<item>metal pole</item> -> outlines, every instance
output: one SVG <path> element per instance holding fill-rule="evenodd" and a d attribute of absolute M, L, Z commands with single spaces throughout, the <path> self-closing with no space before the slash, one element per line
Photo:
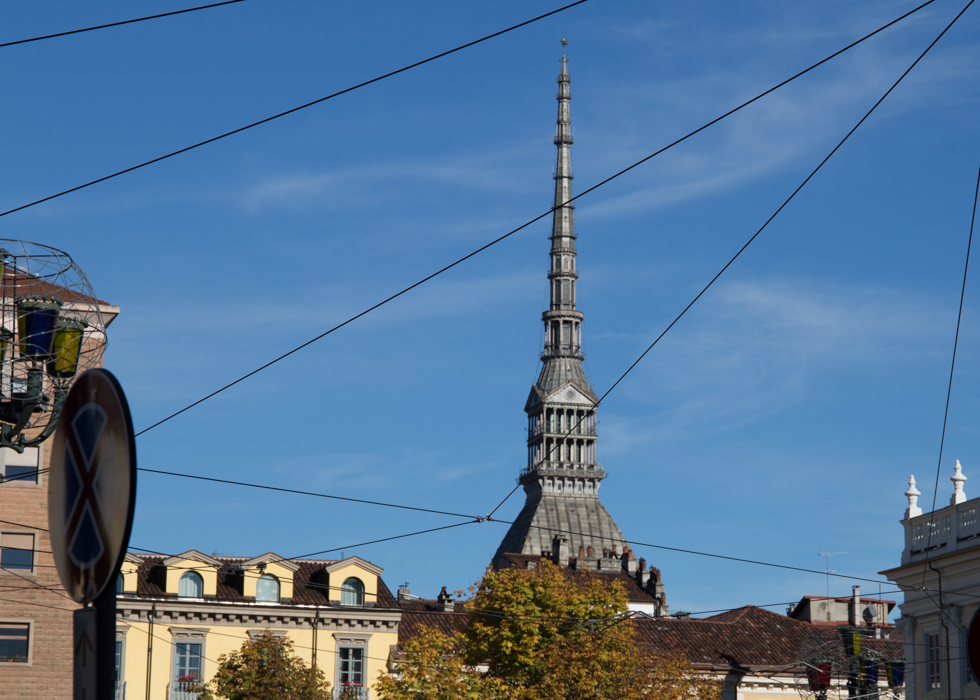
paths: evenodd
<path fill-rule="evenodd" d="M 116 594 L 114 585 L 108 585 L 101 595 L 93 601 L 96 620 L 96 641 L 95 645 L 96 665 L 96 696 L 98 700 L 115 700 L 115 647 L 116 625 Z"/>

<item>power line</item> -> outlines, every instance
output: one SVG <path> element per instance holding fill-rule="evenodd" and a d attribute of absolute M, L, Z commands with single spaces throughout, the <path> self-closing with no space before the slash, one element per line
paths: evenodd
<path fill-rule="evenodd" d="M 950 369 L 948 386 L 941 437 L 931 513 L 935 513 L 936 502 L 938 493 L 938 484 L 940 476 L 945 435 L 947 424 L 955 364 L 965 293 L 972 240 L 976 215 L 978 197 L 980 197 L 980 170 L 978 176 L 967 247 L 955 335 Z M 930 519 L 925 550 L 926 554 L 923 563 L 929 560 L 929 546 L 931 541 L 933 520 Z M 923 584 L 926 577 L 926 568 L 923 567 Z"/>
<path fill-rule="evenodd" d="M 171 16 L 242 2 L 245 0 L 226 0 L 221 2 L 153 15 L 94 26 L 24 39 L 0 43 L 0 48 L 77 34 L 91 31 L 114 27 L 160 18 Z"/>
<path fill-rule="evenodd" d="M 31 480 L 44 473 L 49 471 L 49 469 L 37 469 L 32 471 L 11 477 L 4 477 L 0 478 L 0 485 L 2 485 L 11 482 L 22 480 Z"/>
<path fill-rule="evenodd" d="M 138 468 L 138 471 L 217 483 L 309 496 L 393 508 L 465 518 L 473 520 L 479 517 L 472 515 L 376 501 L 339 496 L 315 492 L 278 487 L 195 475 L 143 468 Z"/>
<path fill-rule="evenodd" d="M 631 545 L 642 546 L 663 550 L 733 561 L 814 574 L 827 575 L 826 571 L 815 570 L 787 565 L 699 551 L 629 540 L 617 540 L 617 538 L 596 536 L 591 533 L 584 533 L 565 529 L 540 526 L 528 525 L 529 528 L 580 536 L 603 540 L 608 540 L 613 543 L 621 541 Z M 889 581 L 884 582 L 880 580 L 836 573 L 829 574 L 839 578 L 877 583 L 885 583 L 902 586 Z M 510 525 L 514 522 L 489 517 L 487 521 Z M 912 590 L 922 590 L 921 587 L 906 586 Z"/>
<path fill-rule="evenodd" d="M 31 525 L 17 522 L 4 520 L 0 520 L 0 523 L 28 528 L 45 532 L 49 532 L 49 530 Z"/>
<path fill-rule="evenodd" d="M 0 217 L 8 215 L 86 188 L 196 149 L 294 113 L 401 73 L 515 30 L 584 3 L 589 0 L 579 0 L 559 8 L 443 52 L 314 100 L 232 130 L 113 173 L 0 213 Z"/>
<path fill-rule="evenodd" d="M 338 547 L 295 557 L 290 557 L 290 559 L 302 559 L 343 550 L 400 539 L 433 532 L 445 530 L 467 525 L 483 522 L 483 520 L 474 520 L 470 521 L 418 531 L 396 536 L 369 541 L 343 547 Z"/>
<path fill-rule="evenodd" d="M 590 411 L 577 422 L 561 440 L 566 440 L 601 403 L 630 373 L 687 312 L 756 239 L 850 137 L 888 96 L 970 6 L 974 0 L 970 0 L 967 4 L 946 27 L 915 60 L 851 129 L 763 224 L 660 334 L 620 376 L 598 400 L 594 402 Z M 521 486 L 520 481 L 490 513 L 488 517 L 492 516 Z M 587 193 L 609 180 L 606 180 L 581 194 Z"/>
<path fill-rule="evenodd" d="M 555 210 L 566 206 L 583 196 L 606 184 L 695 135 L 818 67 L 913 14 L 936 0 L 927 0 L 926 2 L 873 31 L 796 74 L 737 106 L 649 155 L 608 177 L 559 205 L 554 206 L 550 209 L 440 269 L 335 326 L 214 391 L 138 432 L 138 436 L 170 420 L 314 343 L 423 284 L 551 214 Z M 0 217 L 95 183 L 102 180 L 97 180 L 90 183 L 2 213 Z M 561 11 L 580 3 L 574 3 L 549 14 Z M 117 175 L 136 168 L 132 168 L 115 174 Z M 178 151 L 169 155 L 174 155 L 184 151 Z M 530 22 L 549 15 L 543 15 Z M 196 145 L 202 145 L 210 141 L 206 141 Z M 148 161 L 144 165 L 157 161 Z"/>

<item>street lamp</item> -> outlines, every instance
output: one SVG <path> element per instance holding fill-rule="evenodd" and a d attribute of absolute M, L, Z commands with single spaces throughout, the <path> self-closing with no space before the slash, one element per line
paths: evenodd
<path fill-rule="evenodd" d="M 22 453 L 25 448 L 38 445 L 53 433 L 70 386 L 79 373 L 100 365 L 106 344 L 106 335 L 99 302 L 82 272 L 67 253 L 38 244 L 0 239 L 4 246 L 0 250 L 0 445 Z"/>

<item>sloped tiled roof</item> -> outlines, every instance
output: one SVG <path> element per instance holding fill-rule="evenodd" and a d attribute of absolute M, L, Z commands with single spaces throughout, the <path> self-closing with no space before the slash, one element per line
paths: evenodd
<path fill-rule="evenodd" d="M 328 596 L 328 580 L 323 570 L 338 560 L 295 560 L 299 567 L 293 575 L 293 604 L 327 606 L 331 605 Z M 239 568 L 242 563 L 249 561 L 249 557 L 220 557 L 214 557 L 221 565 L 218 570 L 217 599 L 223 602 L 249 602 L 242 593 L 243 576 Z M 163 563 L 165 557 L 136 555 L 143 563 L 137 573 L 137 596 L 152 598 L 173 598 L 165 591 L 166 569 Z M 379 576 L 378 585 L 377 608 L 397 608 L 399 604 Z M 329 582 L 329 586 L 339 586 L 337 582 Z"/>
<path fill-rule="evenodd" d="M 635 618 L 637 641 L 646 649 L 656 652 L 670 652 L 684 655 L 696 666 L 716 668 L 755 669 L 787 667 L 799 662 L 801 650 L 808 635 L 826 633 L 807 622 L 797 620 L 754 606 L 747 606 L 702 619 Z M 867 639 L 862 644 L 892 656 L 901 656 L 901 634 L 893 627 L 886 627 L 882 630 L 888 635 L 888 639 Z"/>
<path fill-rule="evenodd" d="M 745 671 L 767 669 L 777 673 L 784 669 L 788 672 L 800 659 L 801 650 L 809 634 L 825 633 L 806 622 L 797 620 L 753 606 L 747 606 L 703 619 L 652 618 L 643 616 L 633 617 L 636 644 L 650 655 L 662 652 L 684 655 L 696 668 L 719 671 Z M 453 612 L 442 612 L 436 601 L 420 600 L 402 603 L 403 616 L 399 631 L 399 646 L 416 636 L 423 626 L 434 627 L 449 635 L 459 629 L 465 617 L 463 606 L 458 601 Z M 865 639 L 862 644 L 891 656 L 902 656 L 902 641 L 900 633 L 892 626 L 883 629 L 888 639 Z"/>
<path fill-rule="evenodd" d="M 466 616 L 463 601 L 454 601 L 454 612 L 443 611 L 436 600 L 417 600 L 400 601 L 402 612 L 402 618 L 399 628 L 399 644 L 418 635 L 422 627 L 433 627 L 448 635 L 454 634 L 464 623 Z"/>

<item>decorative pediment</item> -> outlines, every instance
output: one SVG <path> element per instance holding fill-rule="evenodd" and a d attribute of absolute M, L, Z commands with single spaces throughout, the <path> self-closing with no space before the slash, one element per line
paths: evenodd
<path fill-rule="evenodd" d="M 375 575 L 379 576 L 383 573 L 383 569 L 371 563 L 356 556 L 352 556 L 340 561 L 335 562 L 325 567 L 326 573 L 333 573 L 352 566 L 362 569 Z"/>
<path fill-rule="evenodd" d="M 217 593 L 217 578 L 218 570 L 223 565 L 219 561 L 196 550 L 189 550 L 181 554 L 166 559 L 162 562 L 166 568 L 166 592 L 171 595 L 178 595 L 180 590 L 180 579 L 189 572 L 194 572 L 201 577 L 203 584 L 203 597 L 215 597 Z"/>
<path fill-rule="evenodd" d="M 590 408 L 594 406 L 594 402 L 590 397 L 591 392 L 586 392 L 574 383 L 570 382 L 563 385 L 559 390 L 555 391 L 545 398 L 545 403 L 554 404 L 566 404 L 586 406 Z"/>
<path fill-rule="evenodd" d="M 294 561 L 271 552 L 268 552 L 264 554 L 242 563 L 241 565 L 243 569 L 247 569 L 256 567 L 260 564 L 274 564 L 293 572 L 299 570 L 299 564 Z"/>
<path fill-rule="evenodd" d="M 192 549 L 180 554 L 168 558 L 163 561 L 164 566 L 170 567 L 183 562 L 194 561 L 209 565 L 217 569 L 222 566 L 221 562 L 196 550 Z"/>

